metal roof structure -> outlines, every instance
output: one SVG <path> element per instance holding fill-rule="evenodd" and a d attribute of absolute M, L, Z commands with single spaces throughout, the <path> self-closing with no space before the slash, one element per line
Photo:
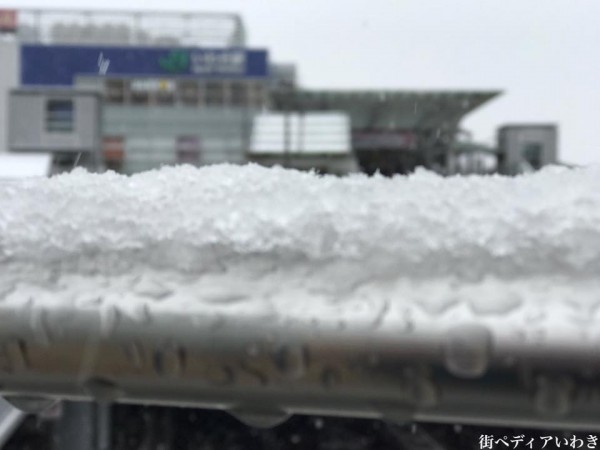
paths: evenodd
<path fill-rule="evenodd" d="M 452 128 L 467 114 L 499 95 L 500 91 L 493 90 L 485 91 L 405 91 L 383 90 L 379 91 L 357 90 L 300 90 L 298 91 L 274 93 L 273 100 L 275 109 L 284 110 L 324 111 L 333 110 L 345 112 L 350 115 L 353 129 L 373 129 L 384 130 Z"/>

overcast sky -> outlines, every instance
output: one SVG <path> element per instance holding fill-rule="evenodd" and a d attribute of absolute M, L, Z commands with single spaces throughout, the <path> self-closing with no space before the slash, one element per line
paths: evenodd
<path fill-rule="evenodd" d="M 505 94 L 467 117 L 462 126 L 473 131 L 477 140 L 494 143 L 496 126 L 513 122 L 554 122 L 560 126 L 560 158 L 566 162 L 585 164 L 600 163 L 600 139 L 596 130 L 600 128 L 600 0 L 205 0 L 201 1 L 179 0 L 102 0 L 13 0 L 14 7 L 99 8 L 239 12 L 245 20 L 250 46 L 269 48 L 272 61 L 297 63 L 301 85 L 312 88 L 426 89 L 501 89 Z"/>

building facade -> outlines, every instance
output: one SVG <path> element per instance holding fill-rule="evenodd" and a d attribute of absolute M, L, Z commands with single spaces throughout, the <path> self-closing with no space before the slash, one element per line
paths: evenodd
<path fill-rule="evenodd" d="M 36 150 L 60 151 L 46 148 L 48 141 L 70 141 L 70 132 L 81 128 L 81 123 L 90 120 L 81 98 L 66 108 L 71 108 L 66 131 L 48 134 L 37 127 L 29 128 L 30 137 L 23 134 L 24 111 L 27 94 L 37 89 L 48 104 L 42 110 L 52 114 L 52 105 L 59 105 L 66 89 L 80 96 L 85 92 L 97 92 L 101 100 L 100 116 L 94 115 L 96 132 L 100 135 L 98 168 L 104 167 L 125 173 L 133 173 L 170 164 L 186 163 L 199 165 L 226 162 L 243 163 L 253 116 L 266 107 L 268 99 L 269 66 L 267 51 L 236 48 L 207 49 L 199 48 L 94 46 L 23 44 L 20 48 L 20 88 L 11 91 L 9 130 L 9 151 L 33 151 L 28 144 L 37 140 L 42 146 Z"/>
<path fill-rule="evenodd" d="M 545 165 L 558 163 L 558 127 L 554 124 L 515 124 L 502 126 L 498 130 L 498 171 L 503 174 L 511 175 L 538 170 Z"/>
<path fill-rule="evenodd" d="M 98 156 L 87 160 L 89 168 L 96 163 L 96 170 L 110 169 L 129 174 L 170 164 L 188 164 L 241 163 L 258 160 L 269 165 L 280 163 L 303 169 L 307 166 L 325 171 L 339 155 L 329 154 L 326 148 L 290 162 L 284 148 L 267 158 L 252 155 L 250 145 L 259 124 L 256 118 L 268 111 L 282 115 L 321 112 L 345 114 L 350 121 L 351 154 L 356 163 L 343 166 L 368 173 L 380 172 L 386 175 L 409 172 L 421 165 L 444 174 L 453 173 L 449 153 L 463 117 L 496 96 L 499 92 L 459 91 L 314 91 L 297 87 L 295 65 L 270 62 L 268 49 L 248 48 L 243 23 L 237 14 L 211 14 L 36 10 L 0 11 L 0 15 L 11 19 L 0 40 L 0 58 L 7 63 L 0 80 L 0 151 L 51 151 L 55 157 L 54 172 L 65 170 L 75 160 L 83 164 L 85 154 Z M 86 154 L 68 135 L 80 129 L 81 115 L 62 99 L 65 89 L 82 96 L 97 93 L 100 103 L 96 119 L 97 149 Z M 71 124 L 63 123 L 63 148 L 49 147 L 49 141 L 61 142 L 59 129 L 49 133 L 37 125 L 27 129 L 33 136 L 23 135 L 29 116 L 22 112 L 33 90 L 39 90 L 38 101 L 45 101 L 38 111 L 73 120 Z M 43 118 L 42 123 L 52 123 L 53 118 Z M 32 142 L 40 142 L 40 148 L 30 147 Z"/>

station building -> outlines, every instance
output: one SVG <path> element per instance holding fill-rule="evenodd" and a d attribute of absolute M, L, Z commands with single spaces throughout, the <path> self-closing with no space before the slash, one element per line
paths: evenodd
<path fill-rule="evenodd" d="M 340 174 L 359 171 L 389 175 L 412 172 L 419 165 L 443 173 L 457 173 L 457 158 L 466 151 L 457 140 L 463 118 L 501 93 L 497 91 L 310 90 L 297 85 L 295 65 L 272 62 L 268 49 L 248 47 L 244 23 L 237 14 L 35 10 L 0 10 L 0 60 L 4 61 L 0 79 L 0 151 L 51 153 L 54 173 L 79 165 L 95 170 L 109 169 L 124 173 L 133 173 L 170 164 L 186 163 L 197 165 L 255 161 L 265 165 L 279 164 Z M 316 136 L 305 136 L 308 141 L 321 143 L 321 148 L 293 146 L 288 123 L 295 115 L 310 122 Z M 251 146 L 258 141 L 257 133 L 272 142 L 281 142 L 280 148 L 271 148 L 268 155 Z M 339 113 L 347 117 L 348 127 L 331 126 Z M 270 128 L 272 136 L 264 137 L 264 123 L 278 123 L 283 125 Z M 328 142 L 348 142 L 347 149 L 328 148 Z"/>

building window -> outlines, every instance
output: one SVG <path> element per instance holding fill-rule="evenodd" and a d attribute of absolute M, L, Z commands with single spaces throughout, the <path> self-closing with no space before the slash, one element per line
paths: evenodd
<path fill-rule="evenodd" d="M 159 105 L 173 105 L 175 101 L 176 83 L 174 80 L 167 79 L 155 80 L 155 84 L 152 88 L 156 95 L 156 103 Z"/>
<path fill-rule="evenodd" d="M 537 170 L 542 167 L 542 160 L 543 148 L 541 143 L 532 142 L 524 145 L 522 149 L 522 156 L 533 169 Z"/>
<path fill-rule="evenodd" d="M 131 95 L 131 104 L 136 105 L 145 106 L 149 104 L 150 98 L 150 97 L 148 92 L 132 92 Z"/>
<path fill-rule="evenodd" d="M 225 96 L 224 87 L 224 83 L 220 82 L 207 82 L 205 88 L 205 101 L 207 105 L 218 106 L 224 105 Z"/>
<path fill-rule="evenodd" d="M 249 97 L 249 102 L 252 106 L 260 108 L 264 107 L 266 103 L 265 98 L 265 90 L 262 83 L 258 82 L 251 86 Z"/>
<path fill-rule="evenodd" d="M 246 106 L 248 99 L 248 94 L 247 85 L 243 82 L 235 82 L 231 84 L 231 104 L 234 106 Z"/>
<path fill-rule="evenodd" d="M 179 98 L 183 105 L 192 106 L 197 106 L 199 102 L 200 96 L 199 83 L 195 80 L 182 80 L 178 82 Z"/>
<path fill-rule="evenodd" d="M 110 79 L 106 80 L 105 89 L 105 94 L 107 102 L 113 104 L 123 104 L 125 100 L 125 81 L 121 79 Z"/>
<path fill-rule="evenodd" d="M 173 105 L 175 101 L 175 97 L 173 92 L 165 91 L 157 91 L 156 94 L 155 98 L 156 100 L 156 104 L 163 106 L 166 106 Z"/>
<path fill-rule="evenodd" d="M 49 99 L 46 104 L 46 131 L 53 133 L 71 133 L 74 129 L 74 103 L 72 99 Z"/>

